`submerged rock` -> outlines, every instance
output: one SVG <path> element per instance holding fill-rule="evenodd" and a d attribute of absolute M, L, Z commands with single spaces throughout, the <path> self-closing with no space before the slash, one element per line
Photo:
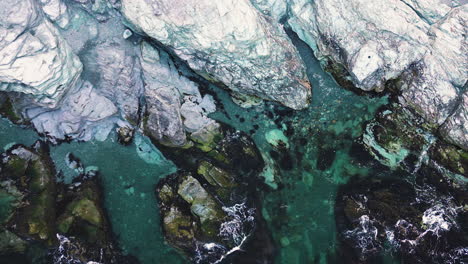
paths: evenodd
<path fill-rule="evenodd" d="M 97 177 L 92 177 L 93 174 L 84 174 L 69 186 L 57 182 L 55 169 L 49 156 L 47 146 L 42 142 L 38 141 L 32 148 L 16 145 L 11 148 L 1 156 L 0 169 L 0 194 L 2 205 L 0 224 L 0 263 L 14 255 L 28 263 L 37 261 L 47 263 L 86 263 L 90 261 L 105 263 L 137 263 L 129 258 L 122 255 L 114 242 L 111 228 L 104 211 L 99 182 Z M 64 236 L 73 237 L 74 249 L 64 253 Z M 47 254 L 50 248 L 52 251 Z"/>
<path fill-rule="evenodd" d="M 256 197 L 256 191 L 248 188 L 246 184 L 255 182 L 256 178 L 263 167 L 263 163 L 258 151 L 250 140 L 245 134 L 233 131 L 223 126 L 219 131 L 219 135 L 213 138 L 213 145 L 198 144 L 188 149 L 167 149 L 163 151 L 167 157 L 171 157 L 178 166 L 184 170 L 160 180 L 156 191 L 162 218 L 161 222 L 166 240 L 173 246 L 177 248 L 196 263 L 218 263 L 226 259 L 235 259 L 238 263 L 249 260 L 249 256 L 255 256 L 256 261 L 270 261 L 272 247 L 268 236 L 264 235 L 265 230 L 262 222 L 258 204 L 255 203 Z M 252 247 L 251 243 L 265 244 L 261 251 L 257 248 Z"/>
<path fill-rule="evenodd" d="M 418 182 L 412 183 L 398 179 L 373 179 L 355 180 L 341 187 L 336 201 L 335 212 L 337 219 L 337 226 L 340 233 L 339 239 L 344 242 L 343 246 L 340 250 L 341 255 L 354 263 L 373 263 L 381 261 L 385 251 L 394 252 L 399 255 L 403 262 L 414 263 L 462 263 L 466 256 L 463 252 L 466 248 L 466 231 L 462 226 L 462 220 L 466 215 L 466 211 L 462 207 L 466 200 L 466 190 L 454 188 L 448 185 L 430 183 L 431 177 L 423 172 L 417 176 Z M 453 191 L 462 193 L 460 195 L 450 196 Z M 439 177 L 435 182 L 444 182 Z M 452 190 L 447 193 L 447 189 Z"/>
<path fill-rule="evenodd" d="M 193 70 L 208 80 L 221 83 L 234 91 L 256 96 L 266 99 L 276 101 L 295 109 L 301 109 L 307 107 L 310 95 L 310 85 L 305 74 L 305 70 L 302 60 L 279 23 L 269 19 L 263 15 L 247 0 L 218 2 L 188 0 L 175 4 L 170 1 L 160 1 L 156 3 L 147 0 L 129 1 L 123 0 L 122 5 L 122 12 L 134 26 L 171 49 L 175 54 L 188 63 Z"/>

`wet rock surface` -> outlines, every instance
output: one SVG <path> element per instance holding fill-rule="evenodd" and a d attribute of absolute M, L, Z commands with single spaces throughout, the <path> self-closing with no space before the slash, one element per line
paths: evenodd
<path fill-rule="evenodd" d="M 0 173 L 1 184 L 0 193 L 2 204 L 0 246 L 1 250 L 0 261 L 7 263 L 16 259 L 20 263 L 86 263 L 91 260 L 100 263 L 138 263 L 130 257 L 123 256 L 115 242 L 103 205 L 99 180 L 95 174 L 90 172 L 76 179 L 72 184 L 68 185 L 57 182 L 55 168 L 49 156 L 47 145 L 39 140 L 30 148 L 19 145 L 15 145 L 1 156 Z"/>
<path fill-rule="evenodd" d="M 373 178 L 361 180 L 357 179 L 341 187 L 338 194 L 335 209 L 337 217 L 337 226 L 342 244 L 340 254 L 344 257 L 350 259 L 350 263 L 374 263 L 382 260 L 385 254 L 395 254 L 400 261 L 415 263 L 463 263 L 466 259 L 466 229 L 463 225 L 467 213 L 464 207 L 466 203 L 466 186 L 460 186 L 445 179 L 439 174 L 428 168 L 424 168 L 416 176 L 414 180 L 404 180 L 396 178 L 379 179 Z"/>
<path fill-rule="evenodd" d="M 223 124 L 220 130 L 213 141 L 212 148 L 196 144 L 188 149 L 171 150 L 167 149 L 163 152 L 174 160 L 182 170 L 159 181 L 156 191 L 160 209 L 162 215 L 161 222 L 166 240 L 173 246 L 180 250 L 195 263 L 262 263 L 271 261 L 273 246 L 267 234 L 260 211 L 260 206 L 254 184 L 258 182 L 258 174 L 263 168 L 263 162 L 258 151 L 252 141 L 243 133 L 234 131 Z"/>

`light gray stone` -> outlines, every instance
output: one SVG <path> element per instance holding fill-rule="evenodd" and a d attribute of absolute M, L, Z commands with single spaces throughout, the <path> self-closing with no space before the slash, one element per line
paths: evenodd
<path fill-rule="evenodd" d="M 142 98 L 144 91 L 142 76 L 141 65 L 135 49 L 132 45 L 126 45 L 125 39 L 120 38 L 97 42 L 90 52 L 88 60 L 93 73 L 98 75 L 96 78 L 96 87 L 100 93 L 116 104 L 120 111 L 123 119 L 127 120 L 134 125 L 138 124 L 139 120 L 140 102 Z"/>
<path fill-rule="evenodd" d="M 116 114 L 118 110 L 114 104 L 107 98 L 97 93 L 95 88 L 88 82 L 84 82 L 82 86 L 78 86 L 65 97 L 59 108 L 51 110 L 43 107 L 36 107 L 27 109 L 26 114 L 33 124 L 38 132 L 47 135 L 53 142 L 57 140 L 72 139 L 87 141 L 92 139 L 105 140 L 117 121 L 110 118 Z"/>
<path fill-rule="evenodd" d="M 302 60 L 279 23 L 266 17 L 261 13 L 247 0 L 228 0 L 224 1 L 192 0 L 176 1 L 122 0 L 122 12 L 137 29 L 144 32 L 168 47 L 200 75 L 211 81 L 222 83 L 232 90 L 279 102 L 294 109 L 301 109 L 308 105 L 310 94 L 310 87 Z"/>
<path fill-rule="evenodd" d="M 14 91 L 32 95 L 38 103 L 52 107 L 56 106 L 61 97 L 75 82 L 82 70 L 82 64 L 61 36 L 57 28 L 39 13 L 34 0 L 5 0 L 0 3 L 0 83 L 5 84 L 0 86 L 3 91 Z"/>
<path fill-rule="evenodd" d="M 448 141 L 468 151 L 468 92 L 465 92 L 458 106 L 453 114 L 449 117 L 440 130 L 440 135 Z"/>
<path fill-rule="evenodd" d="M 141 47 L 142 51 L 142 62 L 145 84 L 146 111 L 148 116 L 145 125 L 145 129 L 148 134 L 163 144 L 173 146 L 184 146 L 187 142 L 186 137 L 180 113 L 181 101 L 181 95 L 178 89 L 179 86 L 183 90 L 198 92 L 198 90 L 192 82 L 182 76 L 179 76 L 172 62 L 165 53 L 160 55 L 158 50 L 154 48 L 147 42 L 143 42 Z"/>
<path fill-rule="evenodd" d="M 48 18 L 62 28 L 64 28 L 68 26 L 69 22 L 69 16 L 67 7 L 62 0 L 40 0 L 39 2 L 41 3 L 43 12 L 45 13 Z"/>

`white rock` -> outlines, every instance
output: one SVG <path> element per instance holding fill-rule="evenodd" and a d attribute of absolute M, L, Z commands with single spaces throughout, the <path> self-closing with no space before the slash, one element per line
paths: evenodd
<path fill-rule="evenodd" d="M 457 104 L 461 89 L 468 79 L 468 51 L 466 38 L 467 32 L 466 27 L 468 14 L 466 1 L 462 1 L 463 4 L 441 0 L 370 0 L 294 0 L 290 2 L 291 17 L 288 21 L 294 31 L 313 49 L 315 54 L 320 60 L 340 64 L 349 72 L 349 77 L 356 87 L 366 90 L 382 91 L 387 80 L 398 79 L 401 91 L 400 102 L 421 114 L 429 123 L 441 125 L 453 111 Z"/>
<path fill-rule="evenodd" d="M 457 6 L 457 1 L 447 0 L 401 0 L 416 11 L 421 18 L 430 24 L 434 24 L 435 23 L 446 15 L 451 9 L 453 7 Z"/>
<path fill-rule="evenodd" d="M 108 118 L 117 113 L 117 109 L 113 103 L 105 97 L 97 93 L 95 88 L 89 83 L 85 82 L 82 86 L 79 86 L 66 97 L 59 108 L 54 110 L 48 110 L 40 107 L 28 109 L 26 113 L 38 132 L 49 136 L 51 140 L 71 138 L 86 141 L 93 139 L 98 134 L 100 139 L 105 139 L 114 126 L 115 121 Z"/>
<path fill-rule="evenodd" d="M 191 68 L 207 79 L 222 83 L 232 90 L 280 102 L 292 108 L 299 109 L 307 106 L 310 95 L 310 86 L 307 80 L 303 63 L 296 50 L 279 24 L 275 21 L 264 16 L 247 0 L 225 0 L 221 1 L 199 0 L 182 0 L 177 2 L 166 0 L 156 2 L 147 0 L 122 0 L 122 12 L 135 27 L 169 47 L 177 55 L 188 63 Z"/>
<path fill-rule="evenodd" d="M 64 28 L 68 26 L 69 22 L 69 16 L 68 12 L 67 7 L 61 0 L 40 0 L 42 7 L 43 12 L 47 15 L 48 18 L 62 28 Z"/>
<path fill-rule="evenodd" d="M 468 79 L 468 58 L 466 38 L 464 36 L 466 32 L 466 19 L 468 16 L 468 4 L 454 9 L 447 14 L 445 18 L 441 20 L 430 28 L 428 35 L 431 36 L 430 50 L 415 67 L 409 69 L 404 77 L 408 87 L 404 86 L 402 89 L 401 102 L 416 110 L 430 122 L 440 125 L 444 123 L 447 118 L 452 112 L 458 100 L 458 91 L 465 83 Z M 413 77 L 415 71 L 418 75 Z"/>
<path fill-rule="evenodd" d="M 38 103 L 52 107 L 56 105 L 58 101 L 77 78 L 81 72 L 82 66 L 77 56 L 73 54 L 70 48 L 60 35 L 59 31 L 50 22 L 46 20 L 38 13 L 32 0 L 4 0 L 0 5 L 0 83 L 9 84 L 0 86 L 3 91 L 14 91 L 33 95 Z"/>
<path fill-rule="evenodd" d="M 293 0 L 291 4 L 291 17 L 289 23 L 294 31 L 313 49 L 316 56 L 321 60 L 330 60 L 343 64 L 349 72 L 355 85 L 364 90 L 382 90 L 385 80 L 396 78 L 413 63 L 421 59 L 428 50 L 429 37 L 426 33 L 430 26 L 420 19 L 410 7 L 398 0 L 317 0 L 312 2 L 307 0 Z"/>
<path fill-rule="evenodd" d="M 461 101 L 455 111 L 447 120 L 441 128 L 441 135 L 448 141 L 468 151 L 468 91 L 465 91 Z"/>

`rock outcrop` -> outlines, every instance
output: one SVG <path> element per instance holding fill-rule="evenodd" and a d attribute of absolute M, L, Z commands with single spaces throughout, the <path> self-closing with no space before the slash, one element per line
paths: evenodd
<path fill-rule="evenodd" d="M 172 159 L 182 170 L 159 181 L 156 192 L 161 213 L 161 222 L 166 240 L 196 263 L 218 263 L 224 260 L 228 259 L 236 263 L 244 263 L 249 256 L 255 256 L 255 260 L 260 262 L 271 261 L 272 253 L 272 246 L 265 229 L 256 199 L 256 191 L 248 187 L 249 183 L 253 185 L 264 165 L 259 152 L 246 134 L 234 131 L 223 124 L 211 141 L 203 144 L 197 142 L 191 149 L 163 149 L 164 154 Z M 263 244 L 262 250 L 249 246 L 250 242 Z"/>
<path fill-rule="evenodd" d="M 57 182 L 55 169 L 52 161 L 49 156 L 47 146 L 44 142 L 37 141 L 32 148 L 19 145 L 14 146 L 1 155 L 0 170 L 0 192 L 2 207 L 0 218 L 0 263 L 10 263 L 13 255 L 21 263 L 91 263 L 88 261 L 99 261 L 99 263 L 137 263 L 130 257 L 123 256 L 117 247 L 113 239 L 112 231 L 104 210 L 100 184 L 95 172 L 81 175 L 71 184 L 67 185 Z"/>
<path fill-rule="evenodd" d="M 390 249 L 405 262 L 418 263 L 462 263 L 466 257 L 466 229 L 460 225 L 457 219 L 465 219 L 467 214 L 463 207 L 467 200 L 466 189 L 451 180 L 445 179 L 432 169 L 424 169 L 417 173 L 415 182 L 398 179 L 381 179 L 371 178 L 352 181 L 340 188 L 335 205 L 335 213 L 337 217 L 337 227 L 341 234 L 338 238 L 342 241 L 339 253 L 352 263 L 373 263 L 378 262 L 382 259 L 383 252 Z"/>
<path fill-rule="evenodd" d="M 81 72 L 82 68 L 81 62 L 61 36 L 57 28 L 38 11 L 38 2 L 30 0 L 24 1 L 9 0 L 1 2 L 0 15 L 1 22 L 0 31 L 0 91 L 13 91 L 33 95 L 35 101 L 42 105 L 50 107 L 56 106 L 58 102 L 64 94 L 74 83 Z"/>
<path fill-rule="evenodd" d="M 301 58 L 283 30 L 280 24 L 263 16 L 248 0 L 236 1 L 231 0 L 220 2 L 187 0 L 174 3 L 170 1 L 155 1 L 141 0 L 136 1 L 124 0 L 122 4 L 122 12 L 135 27 L 166 46 L 175 54 L 188 63 L 193 70 L 208 80 L 223 84 L 233 91 L 257 96 L 266 99 L 276 101 L 295 109 L 301 109 L 307 107 L 310 94 L 310 87 Z"/>
<path fill-rule="evenodd" d="M 415 111 L 425 119 L 427 123 L 437 126 L 442 125 L 457 107 L 461 109 L 459 105 L 462 88 L 468 80 L 467 65 L 466 19 L 468 12 L 468 5 L 437 1 L 375 1 L 371 4 L 361 0 L 351 1 L 313 1 L 297 0 L 290 3 L 289 25 L 313 50 L 315 54 L 341 84 L 349 84 L 365 91 L 381 91 L 390 86 L 399 95 L 398 101 L 403 105 Z M 464 118 L 458 114 L 458 125 L 452 128 L 456 130 L 443 136 L 452 142 L 456 142 L 462 147 L 468 136 L 463 130 L 465 125 L 459 122 Z"/>

